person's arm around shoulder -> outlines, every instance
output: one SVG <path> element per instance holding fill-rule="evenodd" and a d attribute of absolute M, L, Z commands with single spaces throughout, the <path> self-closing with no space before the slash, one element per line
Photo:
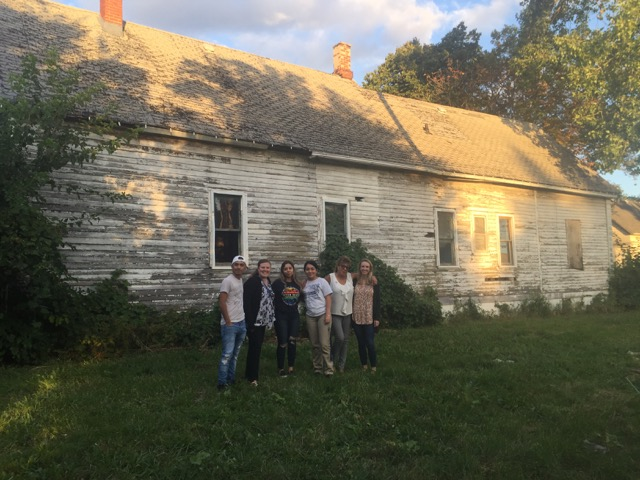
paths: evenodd
<path fill-rule="evenodd" d="M 325 324 L 331 323 L 332 317 L 331 311 L 332 301 L 332 290 L 330 284 L 326 280 L 322 279 L 321 286 L 321 290 L 323 295 L 325 299 L 325 309 L 326 307 L 325 316 Z"/>
<path fill-rule="evenodd" d="M 228 292 L 220 292 L 218 300 L 219 306 L 221 313 L 225 326 L 230 326 L 232 322 L 229 315 L 227 303 L 228 297 Z"/>
<path fill-rule="evenodd" d="M 325 303 L 326 307 L 325 318 L 325 324 L 327 324 L 331 323 L 332 317 L 331 311 L 332 301 L 332 295 L 333 294 L 329 293 L 325 295 Z"/>

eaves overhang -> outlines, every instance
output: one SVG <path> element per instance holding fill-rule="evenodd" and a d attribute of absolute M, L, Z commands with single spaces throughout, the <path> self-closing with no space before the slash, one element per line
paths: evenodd
<path fill-rule="evenodd" d="M 344 164 L 374 166 L 380 168 L 392 170 L 426 174 L 431 175 L 450 180 L 471 182 L 478 183 L 489 183 L 497 185 L 510 186 L 539 190 L 551 191 L 593 197 L 612 199 L 616 197 L 616 192 L 599 192 L 524 181 L 474 175 L 457 172 L 451 172 L 433 168 L 422 165 L 404 165 L 392 162 L 381 160 L 349 156 L 318 151 L 313 151 L 309 157 L 313 160 L 319 161 L 338 162 Z"/>

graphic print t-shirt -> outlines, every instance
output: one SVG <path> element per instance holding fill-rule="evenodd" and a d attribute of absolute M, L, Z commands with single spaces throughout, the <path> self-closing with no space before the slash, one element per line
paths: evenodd
<path fill-rule="evenodd" d="M 285 311 L 296 310 L 300 301 L 301 293 L 300 287 L 295 282 L 287 282 L 286 284 L 280 280 L 276 280 L 272 285 L 275 295 L 275 306 L 277 311 Z"/>
<path fill-rule="evenodd" d="M 307 315 L 317 317 L 326 313 L 326 305 L 325 296 L 332 294 L 331 288 L 327 281 L 323 278 L 319 278 L 307 282 L 304 289 L 304 293 L 305 303 L 307 311 Z"/>

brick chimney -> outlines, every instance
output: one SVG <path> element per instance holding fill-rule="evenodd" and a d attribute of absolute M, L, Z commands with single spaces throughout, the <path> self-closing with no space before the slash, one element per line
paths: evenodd
<path fill-rule="evenodd" d="M 122 0 L 100 0 L 100 16 L 102 27 L 106 32 L 117 35 L 122 35 L 124 26 L 122 11 Z"/>
<path fill-rule="evenodd" d="M 333 59 L 334 69 L 333 74 L 349 80 L 353 80 L 353 73 L 351 69 L 351 45 L 343 42 L 340 42 L 333 47 Z"/>

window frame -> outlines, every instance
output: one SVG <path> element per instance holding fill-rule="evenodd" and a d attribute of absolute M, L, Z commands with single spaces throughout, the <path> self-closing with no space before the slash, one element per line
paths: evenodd
<path fill-rule="evenodd" d="M 235 191 L 215 190 L 210 190 L 209 193 L 209 252 L 209 264 L 212 269 L 229 269 L 231 262 L 216 262 L 215 246 L 216 238 L 215 204 L 216 196 L 227 196 L 240 197 L 240 206 L 239 219 L 240 229 L 239 237 L 240 245 L 237 255 L 242 255 L 249 263 L 248 252 L 248 247 L 247 194 L 242 192 Z"/>
<path fill-rule="evenodd" d="M 448 268 L 457 267 L 459 266 L 457 217 L 455 209 L 437 208 L 434 211 L 434 219 L 436 250 L 436 261 L 437 267 Z M 453 258 L 453 263 L 449 263 L 443 264 L 441 260 L 440 236 L 439 219 L 439 213 L 452 214 L 452 226 L 453 232 L 452 245 L 451 249 Z"/>
<path fill-rule="evenodd" d="M 322 242 L 325 243 L 327 238 L 326 218 L 326 204 L 329 203 L 329 204 L 344 205 L 345 207 L 345 223 L 346 237 L 349 242 L 351 242 L 351 220 L 350 203 L 349 199 L 345 198 L 331 197 L 324 197 L 323 195 L 322 199 L 322 215 L 321 222 Z"/>
<path fill-rule="evenodd" d="M 584 271 L 584 254 L 582 238 L 582 229 L 581 220 L 577 219 L 565 219 L 565 223 L 567 247 L 567 264 L 569 269 L 580 270 Z M 577 263 L 571 262 L 573 257 L 579 262 Z M 574 250 L 577 250 L 576 256 L 571 254 Z M 571 241 L 576 239 L 576 233 L 577 235 L 577 241 Z"/>
<path fill-rule="evenodd" d="M 471 243 L 473 253 L 480 252 L 486 252 L 489 247 L 487 225 L 488 227 L 488 218 L 486 213 L 471 213 Z M 484 232 L 482 232 L 483 238 L 483 244 L 484 244 L 482 248 L 477 248 L 476 242 L 478 233 L 476 230 L 476 218 L 482 218 L 484 222 Z"/>
<path fill-rule="evenodd" d="M 498 246 L 497 254 L 498 252 L 498 263 L 500 267 L 515 267 L 517 263 L 515 229 L 515 223 L 514 216 L 509 214 L 497 214 L 497 229 L 498 233 L 497 238 Z M 502 246 L 503 240 L 502 236 L 501 223 L 500 225 L 502 219 L 507 219 L 509 222 L 509 231 L 510 239 L 507 241 L 510 243 L 511 257 L 511 263 L 504 263 L 502 257 Z"/>

